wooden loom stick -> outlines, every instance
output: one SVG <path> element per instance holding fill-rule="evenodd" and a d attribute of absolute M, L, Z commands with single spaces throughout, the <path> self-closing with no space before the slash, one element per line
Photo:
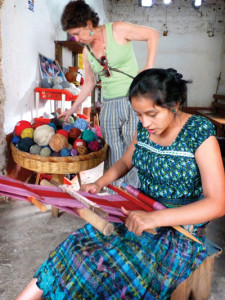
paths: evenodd
<path fill-rule="evenodd" d="M 108 213 L 102 209 L 102 208 L 92 201 L 81 195 L 75 191 L 71 185 L 69 186 L 64 184 L 62 185 L 57 182 L 56 181 L 51 179 L 50 182 L 54 185 L 61 189 L 63 191 L 71 196 L 83 204 L 88 208 L 97 214 L 105 218 L 108 217 Z"/>
<path fill-rule="evenodd" d="M 73 208 L 72 210 L 76 213 L 83 219 L 88 223 L 89 223 L 103 234 L 106 236 L 108 236 L 112 233 L 114 229 L 114 225 L 106 220 L 102 218 L 94 212 L 88 208 Z M 40 185 L 47 186 L 54 186 L 56 185 L 52 183 L 45 179 L 43 179 L 42 181 L 41 179 Z"/>
<path fill-rule="evenodd" d="M 108 185 L 109 188 L 115 191 L 119 194 L 123 196 L 127 199 L 132 201 L 132 199 L 131 197 L 135 198 L 137 201 L 136 202 L 137 206 L 138 204 L 137 200 L 138 202 L 139 201 L 145 205 L 147 206 L 147 204 L 142 202 L 140 199 L 138 199 L 131 194 L 117 187 L 110 185 Z M 173 225 L 175 226 L 170 226 L 179 232 L 183 234 L 196 242 L 200 244 L 202 244 L 199 240 L 192 235 L 192 234 L 182 227 L 178 225 Z M 126 194 L 130 195 L 128 196 L 130 197 L 126 197 Z M 153 211 L 151 210 L 147 210 L 146 208 L 146 211 Z M 153 232 L 149 231 L 147 231 L 152 233 L 153 233 Z M 156 233 L 154 230 L 154 233 L 154 234 Z M 154 201 L 156 202 L 155 199 Z M 144 206 L 139 206 L 142 207 Z M 166 207 L 165 208 L 166 210 Z"/>
<path fill-rule="evenodd" d="M 41 203 L 34 197 L 27 197 L 28 200 L 32 203 L 43 212 L 46 212 L 47 211 L 47 207 Z"/>

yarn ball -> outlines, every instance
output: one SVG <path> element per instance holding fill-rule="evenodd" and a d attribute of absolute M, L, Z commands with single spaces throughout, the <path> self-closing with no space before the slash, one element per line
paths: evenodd
<path fill-rule="evenodd" d="M 32 128 L 32 127 L 31 123 L 25 120 L 22 120 L 18 122 L 17 123 L 15 126 L 14 131 L 17 136 L 21 136 L 22 131 L 27 128 Z"/>
<path fill-rule="evenodd" d="M 59 84 L 60 84 L 64 81 L 63 80 L 61 76 L 55 76 L 52 80 L 54 85 Z"/>
<path fill-rule="evenodd" d="M 71 153 L 71 156 L 77 156 L 78 154 L 77 150 L 76 149 L 72 149 L 70 153 Z"/>
<path fill-rule="evenodd" d="M 77 149 L 76 149 L 79 155 L 83 155 L 88 153 L 88 149 L 84 146 L 78 146 Z"/>
<path fill-rule="evenodd" d="M 90 151 L 95 152 L 101 149 L 101 144 L 97 142 L 99 141 L 94 140 L 96 141 L 93 141 L 89 142 L 87 146 Z"/>
<path fill-rule="evenodd" d="M 43 147 L 40 152 L 40 155 L 46 157 L 50 156 L 51 155 L 51 151 L 49 147 Z"/>
<path fill-rule="evenodd" d="M 55 133 L 57 130 L 55 123 L 52 122 L 51 121 L 48 125 L 54 128 Z"/>
<path fill-rule="evenodd" d="M 90 130 L 84 130 L 81 137 L 86 143 L 88 143 L 92 141 L 96 140 L 97 137 L 96 136 L 94 132 Z"/>
<path fill-rule="evenodd" d="M 67 81 L 62 81 L 61 84 L 63 88 L 63 89 L 70 88 L 71 88 L 71 86 L 69 82 Z"/>
<path fill-rule="evenodd" d="M 63 148 L 60 152 L 60 156 L 64 157 L 72 155 L 70 153 L 70 150 L 67 148 Z"/>
<path fill-rule="evenodd" d="M 60 157 L 60 152 L 52 152 L 51 155 L 53 157 Z"/>
<path fill-rule="evenodd" d="M 80 129 L 78 128 L 74 128 L 74 127 L 70 129 L 69 132 L 69 138 L 76 140 L 81 134 L 82 133 Z"/>
<path fill-rule="evenodd" d="M 17 142 L 19 142 L 21 138 L 19 136 L 15 135 L 14 135 L 12 139 L 12 143 L 15 145 L 19 143 Z"/>
<path fill-rule="evenodd" d="M 69 143 L 68 145 L 68 149 L 71 151 L 73 149 L 73 145 Z"/>
<path fill-rule="evenodd" d="M 82 146 L 86 146 L 86 142 L 84 140 L 80 139 L 76 139 L 73 144 L 73 148 L 76 149 L 78 148 L 76 147 Z"/>
<path fill-rule="evenodd" d="M 41 152 L 42 147 L 36 144 L 35 143 L 32 147 L 31 145 L 30 151 L 29 151 L 31 154 L 40 155 L 40 150 Z"/>
<path fill-rule="evenodd" d="M 68 134 L 69 136 L 68 131 L 64 130 L 65 129 L 61 129 L 59 130 L 55 133 L 60 134 L 64 136 L 68 139 Z"/>
<path fill-rule="evenodd" d="M 32 139 L 33 139 L 34 133 L 34 129 L 32 128 L 25 128 L 21 133 L 21 138 L 25 138 L 28 137 Z"/>
<path fill-rule="evenodd" d="M 64 122 L 64 117 L 61 117 L 60 120 L 62 123 L 67 123 L 63 125 L 69 125 L 74 123 L 74 118 L 71 116 L 69 116 L 69 118 L 67 122 Z"/>
<path fill-rule="evenodd" d="M 56 118 L 52 118 L 51 120 L 50 118 L 50 122 L 55 124 L 57 129 L 57 130 L 62 129 L 62 121 L 61 123 L 60 119 Z"/>
<path fill-rule="evenodd" d="M 52 80 L 49 78 L 43 78 L 40 83 L 41 88 L 52 88 L 53 84 Z"/>
<path fill-rule="evenodd" d="M 34 131 L 34 142 L 40 146 L 46 146 L 48 145 L 51 138 L 55 133 L 55 132 L 54 128 L 48 125 L 44 125 L 37 127 Z"/>
<path fill-rule="evenodd" d="M 54 84 L 52 88 L 55 89 L 63 89 L 62 85 L 58 84 Z"/>
<path fill-rule="evenodd" d="M 68 125 L 64 125 L 63 123 L 63 129 L 69 132 L 70 129 L 73 128 L 73 125 L 69 124 L 71 125 L 66 124 Z"/>
<path fill-rule="evenodd" d="M 58 133 L 54 134 L 51 138 L 49 142 L 49 145 L 52 150 L 56 152 L 59 152 L 61 149 L 66 148 L 67 148 L 68 144 L 68 139 L 64 136 L 60 134 L 56 134 Z"/>
<path fill-rule="evenodd" d="M 44 125 L 43 122 L 39 121 L 36 122 L 32 124 L 32 127 L 34 130 L 38 127 Z"/>
<path fill-rule="evenodd" d="M 18 143 L 18 149 L 24 152 L 29 152 L 30 149 L 33 144 L 34 146 L 34 142 L 33 139 L 32 139 L 28 137 L 27 138 L 21 139 Z"/>
<path fill-rule="evenodd" d="M 96 129 L 96 134 L 98 137 L 102 137 L 102 135 L 101 131 L 100 126 L 94 125 L 95 131 Z"/>
<path fill-rule="evenodd" d="M 80 129 L 81 130 L 86 130 L 88 127 L 88 122 L 84 119 L 80 119 L 82 118 L 78 119 L 74 122 L 73 126 Z"/>

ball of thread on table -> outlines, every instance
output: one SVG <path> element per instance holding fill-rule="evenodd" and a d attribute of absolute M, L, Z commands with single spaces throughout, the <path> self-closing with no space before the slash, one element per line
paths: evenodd
<path fill-rule="evenodd" d="M 40 155 L 40 150 L 41 152 L 42 147 L 36 144 L 35 144 L 32 146 L 31 147 L 29 152 L 32 154 L 36 155 Z"/>
<path fill-rule="evenodd" d="M 28 137 L 27 138 L 21 139 L 18 143 L 18 149 L 24 152 L 29 152 L 30 149 L 33 144 L 34 146 L 34 142 L 33 139 L 32 139 Z"/>
<path fill-rule="evenodd" d="M 89 130 L 84 130 L 82 133 L 82 134 L 81 138 L 87 143 L 88 143 L 97 139 L 97 137 L 93 131 Z"/>
<path fill-rule="evenodd" d="M 44 157 L 49 157 L 51 154 L 51 149 L 48 147 L 43 147 L 40 152 L 40 155 Z"/>
<path fill-rule="evenodd" d="M 76 149 L 77 149 L 78 146 L 86 146 L 86 142 L 84 140 L 80 139 L 76 139 L 73 144 L 73 148 Z"/>
<path fill-rule="evenodd" d="M 69 138 L 76 140 L 81 134 L 83 132 L 78 128 L 74 128 L 74 127 L 70 129 L 69 132 Z"/>
<path fill-rule="evenodd" d="M 70 150 L 68 148 L 64 148 L 60 150 L 60 156 L 64 157 L 71 156 Z"/>
<path fill-rule="evenodd" d="M 61 149 L 66 148 L 67 148 L 68 144 L 68 139 L 64 136 L 60 134 L 56 134 L 58 133 L 54 134 L 51 138 L 49 142 L 49 145 L 52 150 L 56 152 L 60 152 Z"/>
<path fill-rule="evenodd" d="M 22 131 L 27 128 L 32 128 L 32 127 L 31 123 L 25 120 L 22 120 L 18 122 L 17 123 L 15 126 L 14 131 L 17 136 L 21 136 Z"/>
<path fill-rule="evenodd" d="M 37 127 L 34 131 L 34 142 L 40 146 L 46 146 L 48 145 L 50 140 L 55 133 L 55 132 L 54 128 L 48 125 L 44 125 Z"/>
<path fill-rule="evenodd" d="M 86 130 L 88 127 L 88 122 L 86 120 L 79 118 L 81 119 L 77 119 L 74 123 L 73 126 L 80 129 L 81 130 Z"/>
<path fill-rule="evenodd" d="M 84 155 L 88 153 L 88 151 L 87 147 L 83 146 L 78 146 L 77 149 L 76 149 L 79 155 Z"/>
<path fill-rule="evenodd" d="M 97 141 L 96 140 L 94 141 L 89 142 L 87 146 L 90 151 L 95 152 L 100 150 L 101 148 L 101 144 Z"/>
<path fill-rule="evenodd" d="M 25 138 L 28 137 L 32 139 L 33 139 L 34 133 L 34 129 L 32 128 L 25 128 L 21 133 L 21 138 Z"/>
<path fill-rule="evenodd" d="M 19 136 L 15 135 L 14 135 L 12 139 L 12 143 L 15 145 L 19 143 L 17 142 L 19 142 L 21 138 Z"/>
<path fill-rule="evenodd" d="M 57 131 L 57 129 L 55 123 L 51 122 L 47 125 L 53 127 L 55 132 Z"/>
<path fill-rule="evenodd" d="M 73 156 L 77 156 L 78 154 L 78 153 L 76 149 L 73 149 L 70 151 L 72 157 Z"/>
<path fill-rule="evenodd" d="M 61 129 L 59 130 L 55 133 L 60 134 L 64 136 L 68 139 L 68 134 L 69 136 L 68 131 L 64 130 L 65 129 Z"/>

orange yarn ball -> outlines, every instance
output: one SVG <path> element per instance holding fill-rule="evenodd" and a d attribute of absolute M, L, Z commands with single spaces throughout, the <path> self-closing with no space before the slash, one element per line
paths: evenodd
<path fill-rule="evenodd" d="M 64 148 L 67 148 L 68 146 L 68 139 L 64 136 L 60 134 L 57 134 L 57 133 L 53 135 L 50 140 L 49 145 L 50 147 L 53 151 L 58 152 Z"/>

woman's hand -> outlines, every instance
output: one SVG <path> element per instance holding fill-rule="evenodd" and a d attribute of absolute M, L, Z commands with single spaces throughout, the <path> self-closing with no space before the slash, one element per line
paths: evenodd
<path fill-rule="evenodd" d="M 80 191 L 88 192 L 92 194 L 96 194 L 100 192 L 101 191 L 101 187 L 96 183 L 92 183 L 90 184 L 84 184 L 80 187 Z"/>
<path fill-rule="evenodd" d="M 153 230 L 157 227 L 155 218 L 154 217 L 154 212 L 134 211 L 129 211 L 127 210 L 123 207 L 121 207 L 122 212 L 126 215 L 127 215 L 127 217 L 125 221 L 125 225 L 129 231 L 133 232 L 134 233 L 138 236 L 141 236 L 144 230 Z"/>
<path fill-rule="evenodd" d="M 58 115 L 58 118 L 64 117 L 64 120 L 65 122 L 68 121 L 69 117 L 72 115 L 73 111 L 70 109 L 67 110 L 62 113 Z"/>

